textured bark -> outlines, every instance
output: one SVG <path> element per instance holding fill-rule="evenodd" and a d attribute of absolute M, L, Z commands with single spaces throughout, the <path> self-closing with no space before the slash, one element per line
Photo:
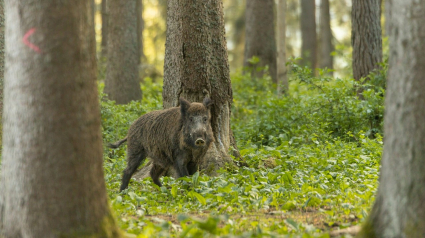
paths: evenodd
<path fill-rule="evenodd" d="M 315 69 L 317 66 L 317 39 L 315 13 L 315 0 L 301 0 L 301 20 L 300 18 L 302 40 L 301 53 L 302 60 L 301 61 L 301 65 L 310 67 L 311 69 Z"/>
<path fill-rule="evenodd" d="M 200 1 L 182 0 L 180 1 L 168 1 L 167 32 L 164 72 L 163 102 L 165 108 L 177 106 L 179 97 L 183 97 L 193 102 L 201 102 L 206 97 L 210 97 L 214 103 L 211 109 L 212 116 L 211 123 L 215 139 L 199 167 L 211 175 L 215 174 L 215 170 L 222 167 L 227 163 L 233 162 L 227 152 L 231 146 L 230 111 L 232 100 L 232 92 L 230 79 L 225 37 L 222 0 Z M 136 177 L 146 177 L 146 169 L 143 169 Z M 169 171 L 167 175 L 172 175 L 173 171 Z"/>
<path fill-rule="evenodd" d="M 274 83 L 277 83 L 276 54 L 275 23 L 274 25 L 274 0 L 246 0 L 246 26 L 245 43 L 244 66 L 250 66 L 248 60 L 255 56 L 259 57 L 260 61 L 259 66 L 269 65 L 269 73 Z M 256 72 L 254 69 L 255 76 L 260 76 L 261 72 Z"/>
<path fill-rule="evenodd" d="M 97 92 L 95 47 L 93 39 L 90 1 L 8 0 L 5 5 L 6 11 L 6 57 L 4 116 L 2 167 L 0 181 L 0 235 L 8 238 L 25 237 L 120 237 L 119 232 L 112 217 L 107 201 L 102 162 L 102 143 L 100 127 L 100 112 Z"/>
<path fill-rule="evenodd" d="M 141 90 L 139 82 L 138 59 L 139 54 L 138 50 L 137 25 L 136 0 L 130 0 L 126 1 L 118 0 L 107 0 L 108 22 L 108 57 L 106 73 L 105 86 L 104 90 L 110 100 L 115 100 L 117 104 L 126 104 L 133 100 L 141 100 Z"/>
<path fill-rule="evenodd" d="M 144 62 L 145 54 L 144 55 L 143 44 L 143 32 L 144 28 L 143 11 L 143 0 L 136 0 L 137 18 L 137 29 L 138 49 L 139 54 L 138 59 L 138 63 L 141 64 Z"/>
<path fill-rule="evenodd" d="M 319 58 L 320 68 L 324 68 L 333 69 L 333 56 L 331 55 L 334 50 L 334 47 L 332 41 L 333 37 L 332 32 L 331 25 L 329 0 L 321 0 L 320 15 L 320 56 Z"/>
<path fill-rule="evenodd" d="M 102 20 L 101 31 L 102 40 L 101 38 L 101 51 L 103 57 L 107 56 L 107 48 L 108 30 L 108 21 L 107 4 L 107 0 L 102 0 L 101 3 L 101 16 Z"/>
<path fill-rule="evenodd" d="M 288 92 L 288 86 L 289 86 L 287 77 L 286 58 L 286 20 L 285 22 L 286 14 L 286 0 L 279 0 L 277 6 L 277 21 L 276 19 L 277 25 L 277 64 L 277 90 L 278 94 L 284 94 Z"/>
<path fill-rule="evenodd" d="M 425 17 L 425 0 L 405 0 L 401 1 L 387 0 L 385 9 L 386 13 L 387 32 L 389 36 L 389 67 L 385 106 L 386 110 L 384 124 L 385 137 L 383 155 L 377 197 L 368 221 L 364 225 L 360 237 L 424 237 L 425 231 L 425 175 L 424 171 L 425 157 L 425 126 L 424 122 L 425 114 L 425 82 L 424 78 L 425 72 L 425 26 L 422 21 Z"/>
<path fill-rule="evenodd" d="M 4 60 L 5 56 L 4 52 L 5 48 L 5 39 L 4 41 L 5 25 L 4 4 L 4 0 L 0 0 L 0 130 L 2 127 L 2 122 L 3 104 L 3 100 L 4 70 Z M 1 142 L 1 134 L 0 136 L 0 144 Z"/>
<path fill-rule="evenodd" d="M 359 80 L 364 77 L 366 77 L 370 72 L 379 67 L 379 63 L 382 62 L 382 36 L 380 18 L 380 8 L 379 6 L 380 0 L 353 0 L 352 9 L 352 36 L 351 43 L 353 48 L 352 59 L 353 76 L 355 80 Z"/>

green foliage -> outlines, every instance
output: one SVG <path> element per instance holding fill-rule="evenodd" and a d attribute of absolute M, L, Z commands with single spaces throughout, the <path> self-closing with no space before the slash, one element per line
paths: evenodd
<path fill-rule="evenodd" d="M 334 79 L 326 76 L 327 70 L 320 70 L 318 77 L 313 77 L 310 69 L 301 67 L 290 61 L 290 67 L 292 71 L 290 89 L 290 94 L 283 97 L 277 96 L 268 76 L 252 81 L 248 75 L 234 75 L 233 80 L 234 95 L 235 101 L 233 111 L 233 122 L 234 132 L 237 138 L 244 143 L 254 143 L 258 146 L 265 145 L 277 146 L 286 141 L 297 144 L 312 143 L 317 140 L 322 142 L 336 138 L 340 138 L 345 141 L 359 140 L 356 135 L 363 131 L 368 136 L 373 137 L 378 133 L 382 133 L 384 84 L 385 74 L 385 68 L 377 73 L 371 74 L 371 80 L 366 84 L 361 86 L 352 79 Z M 358 87 L 365 88 L 364 94 L 365 100 L 359 100 L 356 95 Z"/>
<path fill-rule="evenodd" d="M 363 221 L 373 201 L 376 188 L 382 148 L 382 121 L 384 89 L 380 83 L 384 77 L 385 66 L 381 73 L 373 74 L 364 89 L 365 100 L 359 100 L 356 96 L 357 83 L 350 79 L 334 79 L 327 77 L 325 70 L 317 77 L 312 77 L 308 70 L 291 63 L 292 72 L 291 76 L 290 95 L 278 98 L 268 76 L 253 81 L 248 75 L 233 74 L 234 105 L 232 113 L 232 126 L 239 145 L 240 152 L 250 167 L 237 168 L 231 167 L 220 170 L 218 176 L 212 177 L 197 173 L 193 176 L 176 179 L 168 177 L 162 178 L 164 186 L 159 188 L 148 178 L 138 181 L 132 180 L 128 189 L 120 193 L 119 188 L 122 170 L 126 167 L 125 146 L 115 150 L 105 149 L 105 177 L 110 200 L 122 229 L 139 237 L 330 237 L 326 232 L 332 227 L 346 227 Z M 133 102 L 127 105 L 116 105 L 102 97 L 101 104 L 103 136 L 105 144 L 124 137 L 131 122 L 144 113 L 161 108 L 161 86 L 147 80 L 143 87 L 144 97 L 142 102 Z"/>

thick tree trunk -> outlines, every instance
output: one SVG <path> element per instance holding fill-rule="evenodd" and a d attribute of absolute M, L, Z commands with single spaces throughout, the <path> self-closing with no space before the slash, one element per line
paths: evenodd
<path fill-rule="evenodd" d="M 353 76 L 355 80 L 359 80 L 364 77 L 366 77 L 370 72 L 379 67 L 379 63 L 382 62 L 382 36 L 380 18 L 380 8 L 379 6 L 380 0 L 353 0 L 352 7 L 352 36 L 351 43 L 353 48 L 352 59 Z"/>
<path fill-rule="evenodd" d="M 286 58 L 286 19 L 285 21 L 286 15 L 286 0 L 279 0 L 277 6 L 277 21 L 276 19 L 277 25 L 277 64 L 277 90 L 278 94 L 286 94 L 288 91 L 288 86 L 289 86 L 287 77 Z"/>
<path fill-rule="evenodd" d="M 385 107 L 386 108 L 384 128 L 385 133 L 384 142 L 384 148 L 377 197 L 368 221 L 364 225 L 360 237 L 424 237 L 425 231 L 425 175 L 424 171 L 425 157 L 425 126 L 424 122 L 425 114 L 425 82 L 424 78 L 425 72 L 425 26 L 422 21 L 425 17 L 425 0 L 405 0 L 401 1 L 387 0 L 386 5 L 387 32 L 389 36 L 389 43 L 390 55 Z"/>
<path fill-rule="evenodd" d="M 107 0 L 108 24 L 108 57 L 105 84 L 105 92 L 111 100 L 115 100 L 117 104 L 126 104 L 133 100 L 141 100 L 141 90 L 139 81 L 138 58 L 139 54 L 138 50 L 137 27 L 136 0 L 130 0 L 126 1 L 118 0 Z"/>
<path fill-rule="evenodd" d="M 228 153 L 229 148 L 236 145 L 232 139 L 230 127 L 230 111 L 232 100 L 232 94 L 225 38 L 222 0 L 200 1 L 182 0 L 180 1 L 168 1 L 167 32 L 164 72 L 163 103 L 165 108 L 178 106 L 179 98 L 183 97 L 193 102 L 201 102 L 206 97 L 210 97 L 214 103 L 211 109 L 212 117 L 211 122 L 215 140 L 212 144 L 200 166 L 207 174 L 214 175 L 216 170 L 222 167 L 227 163 L 233 163 Z M 146 177 L 150 168 L 149 164 L 134 177 L 141 178 Z M 168 171 L 167 175 L 173 175 L 172 171 Z"/>
<path fill-rule="evenodd" d="M 4 0 L 0 0 L 0 129 L 2 128 L 2 124 L 3 104 L 3 100 L 4 70 L 4 60 L 5 56 L 4 52 L 5 48 L 5 39 L 4 35 L 5 31 L 5 23 L 4 4 Z M 0 136 L 0 145 L 2 141 L 1 138 L 1 134 Z"/>
<path fill-rule="evenodd" d="M 330 9 L 329 0 L 321 0 L 320 15 L 320 56 L 319 58 L 320 68 L 324 68 L 333 69 L 333 56 L 331 55 L 334 50 L 334 45 L 333 47 L 332 40 L 333 36 L 332 34 L 330 14 Z"/>
<path fill-rule="evenodd" d="M 305 66 L 309 66 L 313 71 L 317 66 L 317 39 L 315 13 L 315 0 L 301 0 L 301 20 L 300 18 L 301 30 L 302 41 L 301 52 L 301 56 L 302 58 L 301 65 Z"/>
<path fill-rule="evenodd" d="M 138 58 L 138 61 L 139 65 L 143 63 L 145 58 L 143 46 L 143 32 L 144 28 L 143 11 L 143 0 L 136 0 L 137 18 L 137 29 L 138 49 L 139 54 Z"/>
<path fill-rule="evenodd" d="M 227 162 L 231 161 L 228 152 L 230 145 L 230 111 L 232 100 L 232 93 L 225 36 L 222 0 L 198 1 L 183 0 L 178 3 L 174 1 L 168 1 L 166 52 L 164 68 L 164 85 L 163 94 L 164 108 L 178 106 L 178 97 L 183 97 L 191 101 L 201 102 L 206 97 L 210 97 L 214 103 L 211 110 L 212 116 L 211 122 L 216 142 L 211 147 L 201 168 L 206 169 L 211 167 L 215 170 L 221 167 Z"/>
<path fill-rule="evenodd" d="M 259 57 L 261 63 L 256 66 L 262 66 L 269 65 L 269 73 L 274 83 L 277 83 L 276 54 L 276 40 L 275 35 L 274 12 L 274 0 L 246 0 L 246 26 L 245 43 L 244 66 L 251 66 L 248 60 L 255 56 Z M 255 70 L 252 72 L 261 74 L 262 73 Z M 253 75 L 257 77 L 262 75 Z"/>
<path fill-rule="evenodd" d="M 101 3 L 101 16 L 102 20 L 101 31 L 102 40 L 101 38 L 101 51 L 103 57 L 107 56 L 107 49 L 108 31 L 108 21 L 107 4 L 107 0 L 102 0 Z"/>
<path fill-rule="evenodd" d="M 102 145 L 96 77 L 95 48 L 93 41 L 90 1 L 11 0 L 6 2 L 6 46 L 7 56 L 6 63 L 2 170 L 0 176 L 0 235 L 8 238 L 25 237 L 120 237 L 107 201 L 102 162 Z"/>

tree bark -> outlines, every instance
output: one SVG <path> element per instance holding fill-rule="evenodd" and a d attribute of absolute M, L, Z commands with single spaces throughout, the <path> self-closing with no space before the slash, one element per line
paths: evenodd
<path fill-rule="evenodd" d="M 101 31 L 102 40 L 101 38 L 101 50 L 102 56 L 106 57 L 107 55 L 107 48 L 108 30 L 108 21 L 107 4 L 107 0 L 102 0 L 101 5 L 101 16 L 102 20 Z"/>
<path fill-rule="evenodd" d="M 0 175 L 0 235 L 7 238 L 26 237 L 120 237 L 107 201 L 102 162 L 102 143 L 100 127 L 100 112 L 97 92 L 95 47 L 93 40 L 90 1 L 10 0 L 6 2 L 6 59 L 2 171 Z"/>
<path fill-rule="evenodd" d="M 199 1 L 183 0 L 180 1 L 168 1 L 167 33 L 164 71 L 163 104 L 164 108 L 168 108 L 178 106 L 179 98 L 183 97 L 193 102 L 201 102 L 206 97 L 210 97 L 214 103 L 211 109 L 212 118 L 211 123 L 215 139 L 200 166 L 207 174 L 214 175 L 216 170 L 233 161 L 227 153 L 231 145 L 237 146 L 231 138 L 230 121 L 230 111 L 232 100 L 232 94 L 224 28 L 222 0 Z M 134 177 L 141 178 L 148 176 L 149 165 Z M 168 171 L 167 175 L 173 175 L 173 171 Z"/>
<path fill-rule="evenodd" d="M 425 157 L 425 125 L 423 121 L 425 117 L 425 82 L 424 78 L 425 72 L 425 26 L 422 21 L 425 17 L 425 0 L 406 0 L 400 1 L 386 0 L 386 14 L 387 32 L 389 36 L 389 67 L 385 106 L 386 110 L 384 124 L 385 133 L 383 155 L 377 197 L 368 220 L 363 226 L 362 231 L 359 237 L 424 237 L 425 231 L 425 175 L 424 171 Z"/>
<path fill-rule="evenodd" d="M 329 0 L 321 0 L 320 15 L 320 56 L 319 58 L 320 68 L 324 68 L 333 69 L 333 59 L 332 52 L 334 51 L 334 47 L 332 41 L 333 37 L 332 32 L 331 25 Z M 332 75 L 332 72 L 329 73 Z"/>
<path fill-rule="evenodd" d="M 301 34 L 302 38 L 301 55 L 302 59 L 300 63 L 301 65 L 310 67 L 313 71 L 317 66 L 317 39 L 315 13 L 315 0 L 301 0 L 301 18 L 300 22 L 301 26 Z"/>
<path fill-rule="evenodd" d="M 277 6 L 277 21 L 276 19 L 277 25 L 277 64 L 277 90 L 278 94 L 287 94 L 289 85 L 287 77 L 286 58 L 286 19 L 285 21 L 286 15 L 286 0 L 279 0 Z"/>
<path fill-rule="evenodd" d="M 246 26 L 245 43 L 244 66 L 252 66 L 249 61 L 253 56 L 257 56 L 260 60 L 259 65 L 254 66 L 264 66 L 268 65 L 269 69 L 269 73 L 274 83 L 277 83 L 276 54 L 276 40 L 275 35 L 274 12 L 274 0 L 246 0 Z M 256 77 L 261 77 L 261 72 L 253 71 Z"/>
<path fill-rule="evenodd" d="M 183 97 L 193 102 L 201 102 L 206 97 L 210 97 L 214 103 L 211 110 L 212 116 L 211 122 L 216 141 L 212 145 L 201 168 L 206 169 L 212 167 L 218 169 L 231 160 L 228 154 L 230 144 L 230 111 L 232 100 L 232 94 L 224 26 L 222 0 L 200 1 L 181 0 L 179 4 L 175 1 L 168 1 L 169 15 L 167 19 L 167 28 L 166 51 L 164 70 L 164 81 L 163 96 L 164 108 L 178 106 L 178 97 Z"/>
<path fill-rule="evenodd" d="M 379 67 L 379 63 L 382 62 L 382 36 L 380 18 L 380 8 L 379 6 L 380 0 L 353 0 L 352 7 L 352 34 L 351 43 L 353 48 L 352 59 L 353 76 L 355 80 L 359 80 L 364 77 L 367 77 L 371 71 Z"/>
<path fill-rule="evenodd" d="M 108 55 L 105 84 L 105 92 L 111 100 L 115 100 L 117 104 L 126 104 L 133 100 L 140 100 L 142 95 L 139 81 L 138 58 L 139 54 L 138 50 L 137 27 L 136 0 L 130 0 L 126 1 L 118 0 L 107 0 L 108 22 Z"/>
<path fill-rule="evenodd" d="M 3 97 L 4 91 L 3 93 L 4 83 L 4 60 L 5 56 L 4 52 L 5 48 L 5 23 L 4 4 L 4 0 L 0 0 L 0 52 L 0 102 L 0 129 L 2 129 L 2 125 L 3 105 Z M 2 141 L 1 138 L 1 134 L 0 136 L 0 145 Z"/>
<path fill-rule="evenodd" d="M 143 0 L 136 0 L 137 18 L 137 29 L 138 49 L 139 54 L 138 58 L 138 61 L 139 65 L 143 63 L 144 61 L 145 56 L 143 46 L 143 32 L 144 28 L 143 11 Z"/>

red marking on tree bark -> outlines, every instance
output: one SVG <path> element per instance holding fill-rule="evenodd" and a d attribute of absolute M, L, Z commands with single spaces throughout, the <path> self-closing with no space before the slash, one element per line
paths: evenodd
<path fill-rule="evenodd" d="M 42 53 L 42 52 L 39 47 L 35 45 L 28 41 L 29 36 L 31 36 L 34 32 L 35 34 L 36 29 L 35 28 L 31 28 L 31 29 L 27 31 L 22 40 L 23 40 L 24 44 L 25 44 L 32 49 L 38 53 Z"/>

